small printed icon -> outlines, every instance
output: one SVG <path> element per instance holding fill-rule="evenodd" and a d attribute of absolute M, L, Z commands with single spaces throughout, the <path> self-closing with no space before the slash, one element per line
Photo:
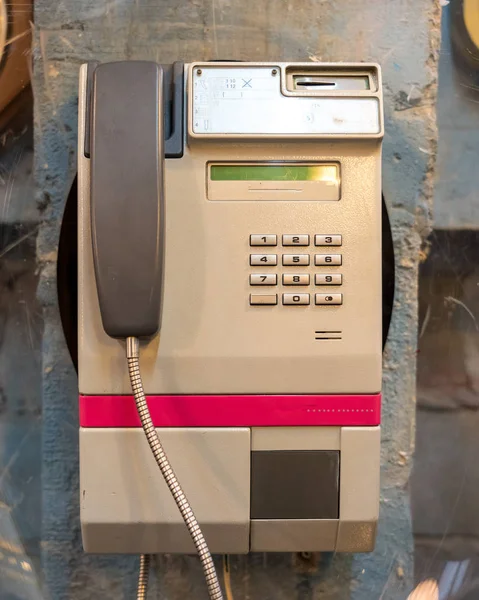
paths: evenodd
<path fill-rule="evenodd" d="M 243 88 L 247 87 L 252 88 L 251 81 L 252 83 L 252 78 L 251 78 L 248 80 L 242 79 L 243 83 Z"/>

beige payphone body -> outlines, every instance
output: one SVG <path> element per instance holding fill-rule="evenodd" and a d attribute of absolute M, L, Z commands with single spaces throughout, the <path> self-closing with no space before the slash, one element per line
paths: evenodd
<path fill-rule="evenodd" d="M 381 242 L 381 150 L 383 119 L 380 69 L 375 64 L 265 63 L 202 62 L 147 68 L 154 63 L 128 63 L 82 66 L 80 76 L 79 135 L 79 351 L 81 515 L 85 551 L 134 553 L 191 552 L 194 548 L 180 514 L 152 458 L 138 420 L 125 365 L 125 343 L 106 334 L 100 311 L 101 292 L 95 279 L 92 198 L 106 169 L 117 168 L 130 177 L 128 160 L 141 162 L 142 143 L 134 150 L 115 143 L 104 152 L 97 149 L 102 123 L 119 102 L 141 102 L 156 84 L 157 113 L 133 114 L 122 139 L 139 119 L 145 132 L 160 125 L 158 151 L 164 177 L 163 250 L 161 261 L 161 329 L 141 346 L 143 379 L 153 422 L 213 553 L 246 553 L 250 551 L 371 551 L 374 545 L 379 503 L 381 368 L 382 363 Z M 112 209 L 108 248 L 119 244 L 116 211 Z M 146 176 L 139 171 L 134 185 L 140 194 Z M 143 218 L 133 211 L 137 199 L 133 193 L 131 220 Z"/>

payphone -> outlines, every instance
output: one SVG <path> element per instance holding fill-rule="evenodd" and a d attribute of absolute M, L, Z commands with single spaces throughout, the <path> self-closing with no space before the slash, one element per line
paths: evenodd
<path fill-rule="evenodd" d="M 143 554 L 204 552 L 226 553 L 310 551 L 363 552 L 373 550 L 379 504 L 381 372 L 382 356 L 381 212 L 381 153 L 383 118 L 380 68 L 374 64 L 196 62 L 163 66 L 149 61 L 82 65 L 80 75 L 78 179 L 78 332 L 81 517 L 83 542 L 86 552 Z"/>

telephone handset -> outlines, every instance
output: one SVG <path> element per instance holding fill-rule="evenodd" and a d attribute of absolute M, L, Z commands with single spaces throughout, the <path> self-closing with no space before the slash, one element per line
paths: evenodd
<path fill-rule="evenodd" d="M 374 547 L 379 502 L 380 424 L 382 340 L 381 235 L 381 144 L 384 130 L 380 68 L 373 64 L 249 63 L 221 62 L 161 65 L 143 61 L 83 66 L 80 75 L 79 132 L 79 327 L 80 459 L 82 537 L 86 552 L 188 553 L 196 548 L 202 560 L 211 598 L 222 598 L 209 550 L 220 553 L 315 551 L 364 552 Z M 130 379 L 126 377 L 121 339 L 125 339 Z M 142 351 L 143 385 L 139 370 L 139 338 L 145 338 Z M 107 472 L 98 469 L 98 455 L 108 462 Z M 141 426 L 145 431 L 155 461 L 145 446 Z M 156 473 L 158 465 L 166 483 Z"/>
<path fill-rule="evenodd" d="M 105 332 L 113 338 L 145 337 L 154 335 L 159 330 L 163 275 L 164 213 L 164 161 L 162 80 L 163 74 L 161 66 L 151 62 L 132 62 L 100 64 L 94 71 L 91 104 L 91 213 L 93 252 L 100 309 Z"/>

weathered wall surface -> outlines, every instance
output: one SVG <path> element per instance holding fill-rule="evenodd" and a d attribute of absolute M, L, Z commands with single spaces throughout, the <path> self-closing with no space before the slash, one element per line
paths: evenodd
<path fill-rule="evenodd" d="M 275 555 L 232 558 L 233 587 L 236 600 L 244 598 L 280 599 L 405 599 L 412 577 L 412 545 L 407 488 L 414 429 L 417 270 L 422 236 L 426 235 L 436 143 L 434 106 L 439 35 L 439 2 L 435 0 L 378 0 L 367 3 L 357 0 L 266 0 L 262 2 L 222 0 L 185 2 L 150 0 L 36 0 L 34 62 L 36 176 L 38 199 L 43 219 L 38 242 L 38 256 L 41 267 L 39 294 L 45 317 L 44 351 L 43 512 L 43 559 L 45 586 L 52 598 L 131 598 L 136 559 L 86 557 L 81 552 L 78 513 L 78 476 L 76 379 L 63 339 L 56 298 L 56 265 L 58 237 L 63 207 L 76 170 L 77 78 L 79 64 L 86 60 L 149 59 L 160 61 L 225 58 L 249 60 L 372 60 L 382 63 L 385 87 L 386 135 L 384 146 L 384 193 L 391 210 L 397 265 L 397 292 L 390 338 L 385 355 L 383 461 L 380 528 L 377 550 L 369 556 L 339 556 L 316 563 L 314 559 Z M 171 559 L 158 559 L 157 597 L 175 599 L 190 597 L 206 598 L 197 561 L 191 557 Z"/>

